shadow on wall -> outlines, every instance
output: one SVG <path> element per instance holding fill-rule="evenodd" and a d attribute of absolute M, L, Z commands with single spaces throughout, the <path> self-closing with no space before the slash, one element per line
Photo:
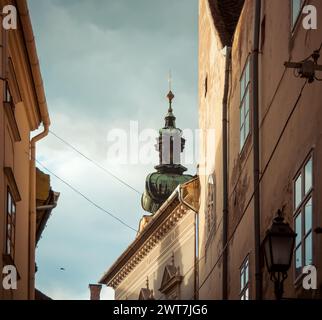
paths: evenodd
<path fill-rule="evenodd" d="M 222 240 L 223 232 L 223 190 L 223 183 L 222 166 L 223 162 L 222 153 L 222 135 L 220 135 L 216 148 L 216 152 L 206 153 L 206 161 L 208 163 L 215 163 L 214 170 L 210 175 L 206 175 L 200 176 L 200 180 L 204 182 L 200 184 L 201 191 L 200 198 L 201 199 L 199 215 L 199 282 L 198 289 L 200 299 L 220 299 L 222 290 L 222 254 L 223 244 Z M 212 190 L 213 194 L 210 194 L 209 177 L 213 175 L 213 186 Z M 207 159 L 210 156 L 215 156 L 214 162 L 212 159 Z"/>

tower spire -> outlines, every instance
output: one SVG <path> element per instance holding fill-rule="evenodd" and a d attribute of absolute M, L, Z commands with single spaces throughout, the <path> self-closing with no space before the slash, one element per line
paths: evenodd
<path fill-rule="evenodd" d="M 170 70 L 168 79 L 169 89 L 167 96 L 169 103 L 168 111 L 165 117 L 165 126 L 159 130 L 159 136 L 157 139 L 156 150 L 159 154 L 159 164 L 155 166 L 156 172 L 150 173 L 146 179 L 146 185 L 144 193 L 142 196 L 141 203 L 143 209 L 153 214 L 157 211 L 166 200 L 173 192 L 178 185 L 186 182 L 192 179 L 192 176 L 187 174 L 183 174 L 187 169 L 181 163 L 181 153 L 183 152 L 185 144 L 185 140 L 181 129 L 176 127 L 175 122 L 176 118 L 173 113 L 172 104 L 174 97 L 172 90 L 172 79 L 171 72 Z"/>
<path fill-rule="evenodd" d="M 172 75 L 171 70 L 170 68 L 168 77 L 169 91 L 167 97 L 169 101 L 169 107 L 168 111 L 169 113 L 172 112 L 172 100 L 174 99 L 174 95 L 172 91 Z"/>
<path fill-rule="evenodd" d="M 175 128 L 175 121 L 176 119 L 174 115 L 173 116 L 172 101 L 174 98 L 175 97 L 172 91 L 172 79 L 171 70 L 169 70 L 168 82 L 169 84 L 169 91 L 167 95 L 168 101 L 169 99 L 169 104 L 168 113 L 165 118 L 165 127 L 167 128 L 171 127 Z"/>

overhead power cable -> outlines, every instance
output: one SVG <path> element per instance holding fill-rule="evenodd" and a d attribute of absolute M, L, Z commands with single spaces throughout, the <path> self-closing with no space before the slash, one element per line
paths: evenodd
<path fill-rule="evenodd" d="M 101 211 L 107 214 L 120 223 L 135 232 L 137 232 L 138 231 L 109 211 L 105 209 L 96 203 L 77 189 L 69 183 L 67 182 L 49 169 L 45 166 L 38 160 L 36 159 L 37 164 L 39 165 L 45 170 L 57 179 L 67 186 L 72 190 L 83 198 L 92 205 Z"/>
<path fill-rule="evenodd" d="M 274 155 L 278 147 L 291 118 L 295 111 L 302 96 L 304 90 L 308 82 L 306 80 L 301 88 L 301 89 L 294 105 L 287 119 L 277 140 L 268 160 L 261 174 L 261 176 L 259 182 L 255 187 L 246 205 L 238 222 L 234 228 L 231 235 L 222 251 L 221 252 L 218 256 L 216 261 L 206 276 L 203 280 L 203 282 L 199 285 L 199 289 L 203 287 L 207 280 L 211 275 L 213 271 L 216 267 L 220 261 L 223 255 L 224 250 L 226 250 L 226 249 L 232 240 L 239 225 L 253 198 L 254 197 L 255 189 L 258 188 L 265 174 L 266 173 Z M 200 260 L 204 257 L 202 257 L 198 260 Z"/>
<path fill-rule="evenodd" d="M 67 146 L 73 150 L 87 160 L 93 164 L 101 170 L 107 174 L 112 177 L 125 186 L 129 188 L 133 191 L 140 195 L 142 193 L 130 185 L 122 179 L 117 176 L 98 163 L 87 156 L 70 143 L 65 140 L 52 131 L 50 130 L 49 132 L 55 137 Z"/>

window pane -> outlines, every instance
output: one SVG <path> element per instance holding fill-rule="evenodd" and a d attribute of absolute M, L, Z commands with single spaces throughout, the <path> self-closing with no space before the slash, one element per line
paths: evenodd
<path fill-rule="evenodd" d="M 245 101 L 244 101 L 240 109 L 240 126 L 242 127 L 244 123 L 245 119 Z"/>
<path fill-rule="evenodd" d="M 246 115 L 249 111 L 249 89 L 248 89 L 245 96 L 245 103 L 244 101 L 245 109 L 245 113 Z"/>
<path fill-rule="evenodd" d="M 7 244 L 7 249 L 6 247 L 7 251 L 6 249 L 7 253 L 8 254 L 10 255 L 11 253 L 11 243 L 10 239 L 7 239 L 6 246 Z"/>
<path fill-rule="evenodd" d="M 298 246 L 300 244 L 302 236 L 302 224 L 301 217 L 302 219 L 302 214 L 300 213 L 297 217 L 295 221 L 295 231 L 297 235 L 296 236 L 296 246 Z"/>
<path fill-rule="evenodd" d="M 292 0 L 292 26 L 294 26 L 296 22 L 298 16 L 300 12 L 301 6 L 301 0 Z"/>
<path fill-rule="evenodd" d="M 11 213 L 14 214 L 16 213 L 16 207 L 14 203 L 12 203 L 12 208 Z"/>
<path fill-rule="evenodd" d="M 11 238 L 11 224 L 9 224 L 11 223 L 7 224 L 7 237 L 10 238 Z"/>
<path fill-rule="evenodd" d="M 305 167 L 305 194 L 307 194 L 309 192 L 313 185 L 313 180 L 312 163 L 312 157 L 308 162 Z"/>
<path fill-rule="evenodd" d="M 310 232 L 312 228 L 312 199 L 310 199 L 305 206 L 305 234 L 306 234 Z"/>
<path fill-rule="evenodd" d="M 240 100 L 241 102 L 244 96 L 245 90 L 245 79 L 244 74 L 241 79 L 240 88 Z"/>
<path fill-rule="evenodd" d="M 244 300 L 249 300 L 249 288 L 247 288 L 245 292 L 245 296 Z"/>
<path fill-rule="evenodd" d="M 248 264 L 245 269 L 245 285 L 248 283 L 249 279 L 249 271 Z"/>
<path fill-rule="evenodd" d="M 245 130 L 244 126 L 241 127 L 240 136 L 240 148 L 241 150 L 244 144 Z"/>
<path fill-rule="evenodd" d="M 243 104 L 240 109 L 240 148 L 241 150 L 244 144 L 245 138 L 245 102 L 244 100 Z"/>
<path fill-rule="evenodd" d="M 245 87 L 246 87 L 250 79 L 250 66 L 249 61 L 248 59 L 247 64 L 245 71 Z"/>
<path fill-rule="evenodd" d="M 7 213 L 10 214 L 11 214 L 11 208 L 12 204 L 10 191 L 9 193 L 8 191 L 8 195 L 7 199 L 8 197 L 7 202 L 8 202 L 7 205 Z"/>
<path fill-rule="evenodd" d="M 300 175 L 297 179 L 295 183 L 295 208 L 297 208 L 301 202 L 302 200 L 302 175 Z"/>
<path fill-rule="evenodd" d="M 245 282 L 244 271 L 242 268 L 240 276 L 241 289 L 242 291 L 245 285 Z"/>
<path fill-rule="evenodd" d="M 250 127 L 249 122 L 250 124 L 249 117 L 249 111 L 246 115 L 245 122 L 245 141 L 249 133 L 249 129 Z"/>
<path fill-rule="evenodd" d="M 313 264 L 312 257 L 312 231 L 307 237 L 305 240 L 305 265 L 311 265 Z"/>
<path fill-rule="evenodd" d="M 295 261 L 296 275 L 299 276 L 297 275 L 301 274 L 302 268 L 302 246 L 298 246 L 300 247 L 296 249 L 295 256 Z"/>

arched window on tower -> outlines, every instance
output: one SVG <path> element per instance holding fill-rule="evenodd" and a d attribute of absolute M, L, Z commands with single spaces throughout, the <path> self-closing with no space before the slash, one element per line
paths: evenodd
<path fill-rule="evenodd" d="M 206 225 L 207 235 L 209 236 L 213 229 L 214 229 L 216 221 L 215 216 L 215 204 L 216 200 L 215 185 L 215 178 L 213 174 L 208 177 L 207 190 L 207 196 L 206 217 Z"/>

